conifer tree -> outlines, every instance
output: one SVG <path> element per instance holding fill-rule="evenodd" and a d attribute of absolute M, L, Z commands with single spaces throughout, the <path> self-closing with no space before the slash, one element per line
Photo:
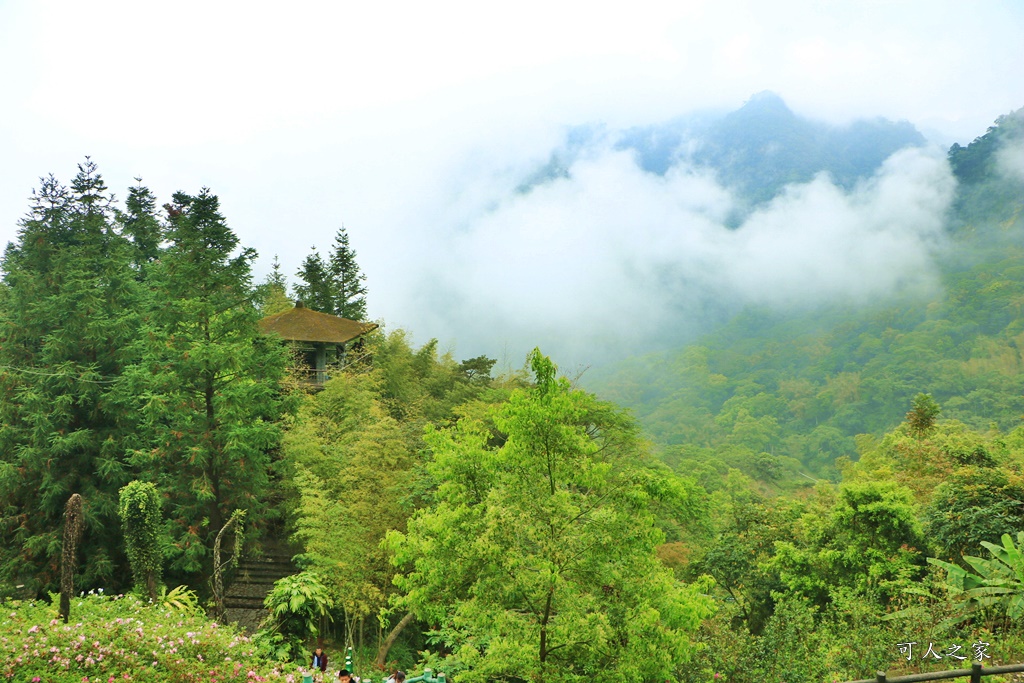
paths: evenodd
<path fill-rule="evenodd" d="M 365 320 L 367 316 L 365 276 L 357 264 L 355 250 L 351 249 L 346 229 L 342 226 L 336 234 L 334 248 L 326 263 L 313 246 L 313 253 L 307 256 L 297 274 L 302 284 L 295 285 L 294 290 L 296 296 L 310 309 L 354 320 Z"/>
<path fill-rule="evenodd" d="M 141 178 L 136 178 L 138 185 L 129 189 L 125 205 L 126 210 L 117 214 L 124 235 L 130 237 L 135 248 L 135 264 L 139 269 L 158 258 L 162 233 L 162 229 L 156 214 L 156 200 L 149 189 L 141 185 Z"/>
<path fill-rule="evenodd" d="M 122 371 L 133 362 L 130 346 L 137 332 L 140 289 L 132 271 L 132 245 L 114 229 L 111 197 L 93 161 L 86 159 L 68 188 L 49 175 L 33 195 L 30 212 L 21 222 L 17 240 L 8 245 L 3 258 L 4 302 L 0 335 L 0 578 L 44 590 L 56 588 L 62 512 L 69 495 L 75 491 L 90 501 L 88 533 L 82 542 L 82 582 L 115 586 L 117 564 L 123 561 L 116 524 L 117 491 L 128 478 L 124 450 L 135 438 L 133 415 L 115 398 Z"/>
<path fill-rule="evenodd" d="M 327 265 L 313 246 L 313 253 L 307 256 L 297 274 L 302 284 L 294 284 L 294 292 L 297 299 L 303 302 L 306 307 L 312 310 L 333 315 L 335 310 L 334 300 Z"/>
<path fill-rule="evenodd" d="M 360 270 L 356 260 L 356 252 L 350 246 L 346 229 L 342 226 L 336 235 L 334 248 L 329 261 L 329 271 L 334 299 L 334 314 L 352 320 L 363 320 L 367 317 L 365 295 L 366 295 L 365 276 Z"/>
<path fill-rule="evenodd" d="M 286 279 L 282 271 L 278 257 L 275 254 L 271 271 L 264 280 L 257 288 L 257 299 L 260 315 L 264 317 L 285 311 L 291 308 L 293 303 L 287 296 L 287 284 Z"/>
<path fill-rule="evenodd" d="M 143 397 L 141 420 L 151 441 L 134 452 L 133 463 L 157 475 L 160 488 L 169 494 L 177 555 L 171 568 L 186 572 L 209 571 L 208 556 L 217 530 L 221 529 L 235 507 L 249 510 L 250 519 L 258 524 L 266 513 L 269 467 L 280 436 L 279 420 L 285 405 L 278 386 L 287 359 L 284 347 L 259 335 L 250 268 L 256 253 L 251 249 L 238 250 L 238 239 L 220 214 L 218 198 L 205 188 L 196 196 L 176 192 L 168 209 L 167 246 L 148 280 L 153 290 L 142 333 L 142 363 L 133 374 L 134 395 Z"/>

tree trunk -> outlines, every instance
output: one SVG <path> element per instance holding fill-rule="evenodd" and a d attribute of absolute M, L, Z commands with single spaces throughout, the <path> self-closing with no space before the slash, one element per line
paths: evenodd
<path fill-rule="evenodd" d="M 401 632 L 413 619 L 414 615 L 410 612 L 404 616 L 390 632 L 387 637 L 381 645 L 378 651 L 374 664 L 377 669 L 383 670 L 385 666 L 387 654 Z"/>
<path fill-rule="evenodd" d="M 66 504 L 61 563 L 61 592 L 59 614 L 65 624 L 69 622 L 70 610 L 70 600 L 74 591 L 74 576 L 76 561 L 77 545 L 81 536 L 83 526 L 82 499 L 78 493 L 71 495 Z"/>
<path fill-rule="evenodd" d="M 213 553 L 213 586 L 214 610 L 216 618 L 222 619 L 224 614 L 223 595 L 223 564 L 221 560 L 221 546 L 223 537 L 228 528 L 235 524 L 239 523 L 239 515 L 237 512 L 230 517 L 228 521 L 219 531 L 215 538 Z M 239 549 L 236 547 L 232 556 L 232 560 L 236 559 Z"/>

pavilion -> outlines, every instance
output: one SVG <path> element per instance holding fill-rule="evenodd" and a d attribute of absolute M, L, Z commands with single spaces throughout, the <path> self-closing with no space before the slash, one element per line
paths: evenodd
<path fill-rule="evenodd" d="M 305 307 L 301 301 L 296 301 L 294 308 L 262 319 L 258 324 L 263 334 L 275 334 L 295 345 L 302 357 L 303 370 L 308 373 L 313 384 L 322 385 L 327 379 L 326 365 L 330 359 L 344 362 L 347 351 L 361 345 L 362 337 L 377 328 L 379 324 L 360 322 L 311 310 Z"/>

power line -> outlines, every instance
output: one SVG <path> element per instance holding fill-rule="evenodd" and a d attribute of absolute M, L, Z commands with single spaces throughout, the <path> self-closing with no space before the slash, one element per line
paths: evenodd
<path fill-rule="evenodd" d="M 67 372 L 61 373 L 46 372 L 41 370 L 17 367 L 4 365 L 0 365 L 0 370 L 6 370 L 46 377 L 55 377 L 67 379 L 73 379 L 81 382 L 85 382 L 97 384 L 112 384 L 117 382 L 119 378 L 109 379 L 92 379 L 79 376 Z"/>

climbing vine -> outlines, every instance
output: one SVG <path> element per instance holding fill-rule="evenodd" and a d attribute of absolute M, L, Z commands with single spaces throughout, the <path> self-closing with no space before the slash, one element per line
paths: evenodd
<path fill-rule="evenodd" d="M 161 504 L 155 484 L 145 482 L 133 481 L 121 489 L 118 512 L 122 523 L 126 545 L 126 550 L 132 570 L 136 590 L 147 595 L 152 599 L 157 599 L 157 586 L 160 580 L 162 569 L 162 558 L 159 545 L 159 530 L 161 519 Z"/>

